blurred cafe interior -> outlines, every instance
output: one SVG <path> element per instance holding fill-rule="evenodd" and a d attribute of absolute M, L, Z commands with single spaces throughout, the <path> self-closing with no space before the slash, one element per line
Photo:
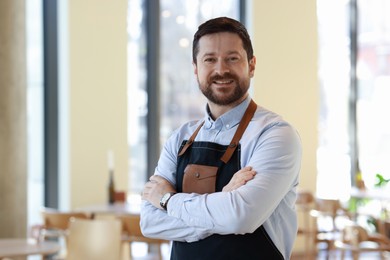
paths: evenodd
<path fill-rule="evenodd" d="M 9 246 L 0 244 L 0 257 L 16 259 L 62 256 L 66 259 L 75 259 L 74 237 L 80 219 L 98 222 L 121 222 L 121 228 L 112 225 L 109 230 L 118 230 L 118 236 L 111 232 L 116 243 L 112 247 L 120 260 L 150 255 L 154 259 L 169 259 L 169 241 L 149 240 L 134 232 L 140 220 L 121 218 L 126 214 L 137 218 L 143 185 L 153 173 L 163 144 L 173 130 L 186 121 L 202 118 L 206 101 L 198 89 L 191 62 L 192 37 L 199 24 L 213 17 L 228 16 L 243 22 L 249 30 L 257 59 L 256 73 L 251 83 L 251 95 L 258 104 L 280 114 L 295 126 L 301 137 L 303 153 L 296 207 L 298 216 L 299 228 L 291 259 L 359 259 L 359 255 L 374 259 L 390 257 L 390 122 L 390 0 L 300 0 L 294 1 L 238 0 L 118 0 L 1 0 L 0 5 L 0 240 L 25 240 L 29 248 L 47 241 L 59 246 L 50 250 L 7 254 Z M 58 214 L 65 218 L 63 227 L 55 226 L 48 216 Z M 79 240 L 88 243 L 91 238 L 84 237 Z"/>

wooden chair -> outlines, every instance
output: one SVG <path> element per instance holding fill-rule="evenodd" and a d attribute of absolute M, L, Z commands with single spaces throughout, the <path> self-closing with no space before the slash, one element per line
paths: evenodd
<path fill-rule="evenodd" d="M 117 217 L 122 223 L 123 232 L 122 241 L 127 243 L 130 242 L 130 256 L 132 259 L 131 243 L 134 242 L 141 242 L 146 243 L 149 245 L 157 245 L 158 247 L 158 253 L 159 259 L 163 259 L 161 248 L 161 245 L 165 243 L 169 243 L 169 241 L 161 239 L 156 239 L 148 238 L 144 236 L 143 235 L 140 228 L 140 216 L 137 214 L 127 214 L 125 215 L 118 215 Z"/>
<path fill-rule="evenodd" d="M 319 243 L 326 244 L 325 252 L 328 259 L 331 253 L 334 248 L 334 242 L 341 237 L 341 230 L 345 224 L 351 222 L 351 216 L 347 210 L 343 208 L 339 200 L 335 199 L 329 199 L 315 198 L 315 209 L 311 211 L 311 215 L 315 218 L 316 225 L 315 223 L 314 240 L 314 245 L 318 248 Z"/>
<path fill-rule="evenodd" d="M 90 218 L 87 214 L 80 212 L 76 212 L 68 211 L 70 212 L 59 211 L 55 209 L 49 208 L 44 208 L 41 212 L 43 223 L 39 228 L 38 235 L 37 237 L 38 241 L 45 240 L 51 240 L 53 239 L 58 240 L 62 247 L 61 251 L 56 255 L 56 259 L 65 259 L 67 252 L 67 240 L 69 229 L 69 222 L 71 218 L 86 219 Z"/>
<path fill-rule="evenodd" d="M 71 218 L 69 228 L 68 245 L 67 250 L 68 252 L 66 260 L 79 260 L 83 259 L 104 260 L 110 259 L 111 260 L 121 260 L 121 240 L 122 226 L 120 220 L 102 220 L 80 219 Z"/>
<path fill-rule="evenodd" d="M 41 228 L 40 235 L 43 239 L 50 237 L 66 237 L 69 225 L 69 220 L 72 218 L 76 218 L 87 219 L 90 217 L 86 213 L 80 212 L 76 212 L 68 211 L 70 212 L 59 211 L 54 209 L 48 208 L 44 208 L 41 213 L 43 220 L 43 224 Z"/>
<path fill-rule="evenodd" d="M 355 260 L 359 259 L 360 252 L 379 252 L 382 259 L 387 259 L 383 252 L 390 252 L 390 239 L 383 235 L 378 233 L 373 234 L 369 234 L 364 228 L 356 224 L 352 223 L 342 229 L 342 234 L 340 239 L 335 242 L 335 247 L 342 251 L 342 260 L 345 256 L 345 251 L 349 251 L 352 252 L 353 259 Z"/>
<path fill-rule="evenodd" d="M 314 195 L 309 191 L 304 191 L 302 190 L 297 192 L 297 197 L 296 206 L 299 223 L 298 230 L 298 236 L 302 236 L 304 240 L 304 249 L 305 255 L 309 260 L 313 254 L 314 249 L 312 245 L 313 243 L 314 226 L 312 222 L 313 222 L 310 213 L 314 208 L 314 204 L 315 200 Z"/>

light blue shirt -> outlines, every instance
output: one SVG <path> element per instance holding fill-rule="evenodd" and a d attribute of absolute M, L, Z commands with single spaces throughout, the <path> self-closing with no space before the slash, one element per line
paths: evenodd
<path fill-rule="evenodd" d="M 298 183 L 301 159 L 301 146 L 300 139 L 295 129 L 275 113 L 258 106 L 257 110 L 240 141 L 241 147 L 241 167 L 250 166 L 256 171 L 256 175 L 253 179 L 234 191 L 199 195 L 199 194 L 178 193 L 169 200 L 167 212 L 156 208 L 148 202 L 143 201 L 141 209 L 141 229 L 145 236 L 170 240 L 192 242 L 203 239 L 213 234 L 239 234 L 252 233 L 262 224 L 275 245 L 287 260 L 290 256 L 297 231 L 297 219 L 295 210 L 296 190 Z M 250 97 L 233 109 L 214 120 L 206 112 L 205 123 L 196 137 L 195 141 L 207 141 L 225 145 L 229 144 L 250 101 Z M 175 184 L 178 150 L 183 140 L 188 140 L 201 121 L 193 121 L 185 124 L 175 131 L 167 141 L 162 151 L 155 173 Z"/>

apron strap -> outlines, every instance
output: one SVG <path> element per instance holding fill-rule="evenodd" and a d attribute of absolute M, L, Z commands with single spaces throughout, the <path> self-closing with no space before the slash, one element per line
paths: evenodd
<path fill-rule="evenodd" d="M 241 138 L 246 129 L 254 114 L 257 108 L 256 104 L 252 99 L 243 117 L 240 122 L 238 127 L 227 149 L 224 154 L 221 158 L 221 162 L 222 161 L 226 164 L 230 159 L 238 145 L 239 141 Z"/>
<path fill-rule="evenodd" d="M 183 155 L 186 151 L 192 144 L 194 142 L 195 138 L 200 130 L 204 123 L 204 120 L 198 127 L 195 131 L 190 138 L 183 147 L 178 155 L 179 156 Z"/>
<path fill-rule="evenodd" d="M 230 159 L 238 145 L 239 141 L 241 138 L 246 129 L 254 114 L 257 108 L 257 107 L 256 103 L 252 100 L 251 101 L 243 116 L 235 133 L 227 149 L 224 154 L 221 158 L 221 161 L 225 163 L 226 164 Z M 179 156 L 183 155 L 186 151 L 192 144 L 194 142 L 195 138 L 200 130 L 204 123 L 204 120 L 198 127 L 183 147 L 178 155 Z"/>

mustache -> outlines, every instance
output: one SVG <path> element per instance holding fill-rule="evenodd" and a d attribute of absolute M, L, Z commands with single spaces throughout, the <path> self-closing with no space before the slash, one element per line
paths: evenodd
<path fill-rule="evenodd" d="M 236 76 L 228 72 L 227 72 L 222 75 L 215 75 L 211 77 L 210 78 L 210 82 L 221 80 L 231 79 L 236 80 L 237 78 Z"/>

